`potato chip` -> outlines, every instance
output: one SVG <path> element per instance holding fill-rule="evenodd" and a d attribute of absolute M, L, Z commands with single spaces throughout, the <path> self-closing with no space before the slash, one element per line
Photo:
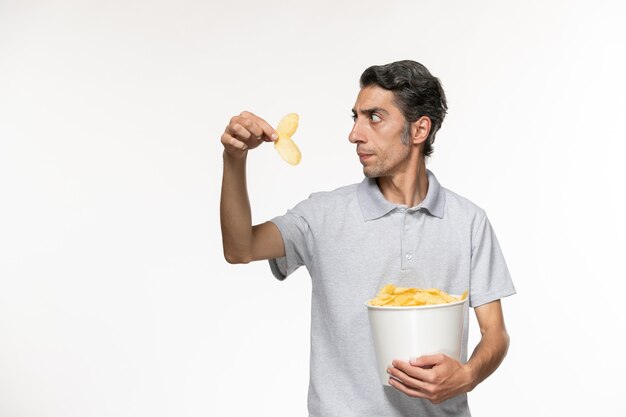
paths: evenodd
<path fill-rule="evenodd" d="M 395 294 L 403 294 L 407 292 L 410 292 L 411 288 L 396 287 L 393 292 Z"/>
<path fill-rule="evenodd" d="M 379 294 L 390 294 L 388 295 L 394 294 L 395 288 L 395 286 L 391 284 L 387 284 L 380 290 Z"/>
<path fill-rule="evenodd" d="M 299 116 L 295 113 L 289 113 L 282 118 L 277 127 L 276 131 L 279 137 L 274 143 L 275 148 L 284 161 L 292 165 L 297 165 L 301 160 L 301 152 L 295 143 L 291 138 L 297 129 L 299 120 Z"/>
<path fill-rule="evenodd" d="M 374 299 L 369 301 L 370 305 L 375 306 L 382 306 L 386 304 L 386 302 L 378 298 Z"/>
<path fill-rule="evenodd" d="M 410 294 L 399 294 L 390 304 L 402 306 L 403 305 L 409 305 L 413 298 Z"/>
<path fill-rule="evenodd" d="M 464 291 L 462 295 L 458 297 L 449 294 L 441 289 L 433 288 L 424 289 L 416 288 L 396 287 L 392 284 L 387 284 L 381 288 L 376 297 L 367 303 L 372 306 L 415 306 L 443 304 L 465 300 L 468 295 L 468 290 Z"/>
<path fill-rule="evenodd" d="M 296 130 L 298 126 L 299 118 L 298 114 L 294 113 L 289 113 L 282 118 L 278 125 L 276 129 L 277 134 L 281 137 L 292 137 Z"/>
<path fill-rule="evenodd" d="M 417 306 L 418 305 L 426 305 L 428 301 L 428 299 L 426 293 L 420 292 L 418 292 L 413 295 L 413 299 Z"/>

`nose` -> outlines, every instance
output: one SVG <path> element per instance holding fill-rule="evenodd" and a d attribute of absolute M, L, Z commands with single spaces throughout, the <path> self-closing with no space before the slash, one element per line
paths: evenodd
<path fill-rule="evenodd" d="M 359 142 L 363 143 L 366 142 L 366 136 L 365 136 L 363 131 L 361 128 L 358 120 L 357 119 L 354 123 L 353 127 L 349 135 L 349 141 L 354 144 L 355 143 L 359 143 Z"/>

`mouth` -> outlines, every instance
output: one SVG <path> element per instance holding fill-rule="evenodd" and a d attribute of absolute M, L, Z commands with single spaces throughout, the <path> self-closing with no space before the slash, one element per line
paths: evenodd
<path fill-rule="evenodd" d="M 374 155 L 370 153 L 357 152 L 358 155 L 361 162 L 363 162 L 367 160 Z"/>

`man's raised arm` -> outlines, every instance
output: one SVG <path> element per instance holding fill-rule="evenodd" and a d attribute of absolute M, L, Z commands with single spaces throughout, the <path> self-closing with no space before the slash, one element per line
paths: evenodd
<path fill-rule="evenodd" d="M 285 255 L 284 244 L 280 232 L 274 224 L 270 222 L 252 226 L 250 204 L 247 191 L 246 178 L 246 161 L 249 150 L 254 149 L 264 142 L 271 142 L 277 139 L 276 132 L 266 121 L 251 113 L 243 111 L 240 115 L 232 117 L 221 137 L 221 141 L 224 147 L 223 160 L 223 174 L 220 207 L 220 216 L 224 255 L 226 260 L 230 263 L 247 263 L 254 260 L 269 259 L 281 257 Z"/>

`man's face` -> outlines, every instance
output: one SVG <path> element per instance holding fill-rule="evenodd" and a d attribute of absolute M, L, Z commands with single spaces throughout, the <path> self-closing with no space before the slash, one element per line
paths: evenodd
<path fill-rule="evenodd" d="M 350 142 L 357 145 L 357 153 L 362 164 L 364 174 L 370 178 L 389 176 L 405 171 L 409 160 L 411 145 L 402 143 L 402 136 L 410 133 L 405 131 L 405 119 L 401 111 L 393 102 L 393 93 L 378 86 L 367 86 L 360 91 L 353 109 L 352 108 L 354 124 L 349 137 Z M 406 140 L 411 141 L 407 136 Z"/>

